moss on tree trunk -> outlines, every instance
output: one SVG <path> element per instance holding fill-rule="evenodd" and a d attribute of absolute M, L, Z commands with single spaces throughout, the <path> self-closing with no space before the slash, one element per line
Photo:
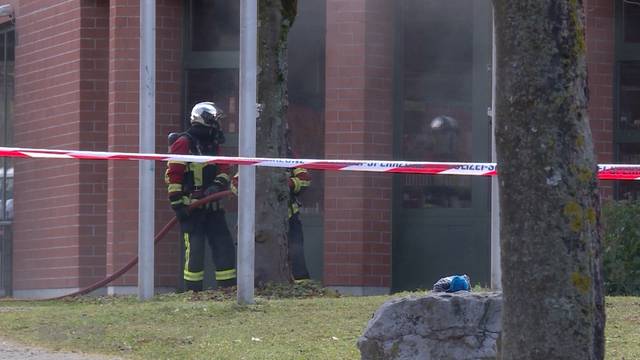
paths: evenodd
<path fill-rule="evenodd" d="M 296 14 L 297 0 L 259 0 L 258 62 L 259 66 L 258 77 L 258 102 L 264 106 L 257 123 L 257 155 L 263 157 L 286 157 L 285 132 L 286 113 L 288 104 L 287 97 L 287 36 Z M 256 281 L 261 282 L 269 281 L 282 282 L 289 281 L 291 276 L 288 262 L 287 239 L 288 221 L 287 217 L 289 195 L 287 171 L 280 169 L 257 168 L 256 184 Z"/>
<path fill-rule="evenodd" d="M 501 359 L 602 359 L 604 355 L 604 313 L 599 220 L 600 212 L 593 147 L 587 115 L 588 97 L 583 5 L 581 0 L 494 0 L 498 63 L 496 108 L 497 114 L 496 135 L 499 171 L 501 217 L 502 277 L 504 301 Z"/>

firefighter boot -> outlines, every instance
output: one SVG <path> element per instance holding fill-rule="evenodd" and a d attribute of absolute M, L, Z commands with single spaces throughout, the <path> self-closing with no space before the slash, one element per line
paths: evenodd
<path fill-rule="evenodd" d="M 185 289 L 186 291 L 190 291 L 199 292 L 203 290 L 203 281 L 193 281 L 185 280 Z"/>

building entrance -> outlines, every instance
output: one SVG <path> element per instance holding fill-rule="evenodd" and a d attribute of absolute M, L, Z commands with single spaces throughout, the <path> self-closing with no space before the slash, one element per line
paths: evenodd
<path fill-rule="evenodd" d="M 485 162 L 490 160 L 490 121 L 487 112 L 491 104 L 491 1 L 455 0 L 445 2 L 436 0 L 408 0 L 398 2 L 396 14 L 399 18 L 396 34 L 397 48 L 395 78 L 395 153 L 397 159 L 418 161 Z M 490 179 L 465 176 L 433 176 L 408 174 L 396 176 L 394 182 L 393 274 L 392 287 L 394 291 L 428 288 L 442 276 L 460 273 L 467 273 L 474 283 L 488 284 L 490 279 Z"/>

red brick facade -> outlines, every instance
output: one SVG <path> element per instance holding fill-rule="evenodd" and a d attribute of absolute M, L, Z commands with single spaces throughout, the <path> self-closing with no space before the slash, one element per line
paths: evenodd
<path fill-rule="evenodd" d="M 109 68 L 109 94 L 108 151 L 138 152 L 139 46 L 139 3 L 125 0 L 113 0 L 110 5 Z M 156 123 L 156 152 L 166 152 L 166 134 L 180 128 L 180 115 L 182 28 L 182 6 L 180 0 L 157 1 L 156 32 L 157 66 Z M 112 274 L 137 255 L 138 187 L 138 163 L 112 161 L 109 165 L 108 188 L 113 190 L 108 192 L 107 211 L 107 271 Z M 177 286 L 179 244 L 165 240 L 156 250 L 156 285 L 161 286 Z M 171 214 L 166 203 L 166 190 L 163 181 L 164 163 L 157 163 L 156 168 L 156 191 L 157 195 L 156 230 L 160 229 L 170 218 Z M 134 268 L 112 285 L 136 285 L 137 272 Z M 169 239 L 177 237 L 168 234 Z"/>
<path fill-rule="evenodd" d="M 392 18 L 388 15 L 393 12 L 393 2 L 386 0 L 328 0 L 327 5 L 327 39 L 326 72 L 325 153 L 327 158 L 348 159 L 390 159 L 392 155 L 392 108 L 393 38 Z M 324 279 L 325 283 L 336 286 L 389 288 L 391 275 L 391 177 L 377 174 L 327 172 L 325 180 Z"/>
<path fill-rule="evenodd" d="M 25 147 L 138 152 L 138 80 L 139 12 L 138 2 L 124 0 L 104 1 L 51 1 L 21 1 L 15 6 L 17 43 L 16 52 L 15 145 Z M 137 254 L 137 202 L 138 172 L 136 162 L 50 161 L 16 161 L 15 195 L 17 206 L 14 227 L 14 291 L 41 289 L 81 288 L 119 269 Z M 179 127 L 181 82 L 182 0 L 159 0 L 157 4 L 157 152 L 166 152 L 166 133 Z M 161 286 L 177 286 L 178 248 L 175 242 L 166 242 L 157 248 L 156 285 Z M 158 211 L 156 217 L 157 229 L 161 228 L 171 217 L 165 203 L 165 190 L 162 182 L 163 164 L 159 163 L 157 170 Z M 137 272 L 135 268 L 113 285 L 135 285 Z"/>
<path fill-rule="evenodd" d="M 587 0 L 585 6 L 587 29 L 587 53 L 590 96 L 589 113 L 594 146 L 598 163 L 614 163 L 613 142 L 613 118 L 614 100 L 613 96 L 614 68 L 614 2 L 610 0 Z M 609 198 L 612 194 L 610 183 L 604 182 L 600 184 L 603 189 L 602 195 Z"/>
<path fill-rule="evenodd" d="M 139 2 L 128 0 L 58 0 L 16 1 L 14 7 L 16 16 L 15 107 L 15 146 L 25 147 L 138 152 Z M 16 293 L 50 289 L 60 292 L 83 287 L 119 269 L 137 254 L 138 188 L 138 163 L 125 161 L 17 160 L 15 167 L 15 206 L 13 272 L 13 286 Z M 325 157 L 329 159 L 391 159 L 393 155 L 394 59 L 394 0 L 326 0 Z M 385 292 L 391 287 L 392 233 L 392 182 L 390 176 L 372 174 L 327 172 L 325 176 L 323 281 L 326 285 L 352 288 L 357 293 Z M 586 5 L 589 80 L 591 101 L 589 111 L 598 162 L 613 162 L 614 7 L 612 0 L 587 0 Z M 157 0 L 157 65 L 156 150 L 161 153 L 166 152 L 166 133 L 179 129 L 182 111 L 184 0 Z M 179 243 L 165 240 L 156 250 L 156 286 L 176 287 L 179 274 Z M 156 229 L 160 229 L 172 215 L 166 203 L 163 177 L 164 163 L 157 163 Z M 120 286 L 136 286 L 136 268 L 111 285 L 115 293 Z"/>
<path fill-rule="evenodd" d="M 92 110 L 106 107 L 106 53 L 97 48 L 106 37 L 105 11 L 87 6 L 81 1 L 41 1 L 37 2 L 23 2 L 16 8 L 17 20 L 15 123 L 15 143 L 21 146 L 34 147 L 100 149 L 106 145 L 106 116 Z M 14 289 L 78 287 L 105 275 L 104 220 L 105 216 L 104 205 L 106 164 L 69 161 L 16 161 L 16 191 L 17 202 L 14 235 Z"/>

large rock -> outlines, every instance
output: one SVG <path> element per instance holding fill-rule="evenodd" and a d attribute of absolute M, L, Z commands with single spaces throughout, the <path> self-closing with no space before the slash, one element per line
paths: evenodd
<path fill-rule="evenodd" d="M 396 360 L 405 359 L 436 360 L 453 359 L 457 360 L 496 359 L 497 350 L 496 344 L 501 330 L 502 293 L 483 293 L 460 292 L 456 293 L 431 293 L 425 296 L 401 298 L 388 301 L 377 310 L 358 342 L 362 360 L 392 359 Z"/>

